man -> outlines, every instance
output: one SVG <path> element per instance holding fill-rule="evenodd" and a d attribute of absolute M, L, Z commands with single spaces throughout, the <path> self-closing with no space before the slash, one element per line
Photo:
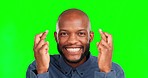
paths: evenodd
<path fill-rule="evenodd" d="M 87 15 L 83 12 L 81 10 L 75 9 L 69 9 L 65 11 L 59 16 L 57 23 L 56 32 L 54 32 L 54 36 L 57 43 L 57 47 L 60 54 L 61 55 L 50 55 L 48 54 L 48 50 L 50 51 L 49 47 L 49 43 L 45 41 L 46 36 L 48 32 L 48 31 L 39 34 L 35 36 L 34 45 L 34 55 L 36 60 L 30 65 L 27 71 L 26 76 L 28 78 L 124 78 L 124 73 L 120 66 L 114 63 L 112 63 L 112 53 L 113 47 L 112 40 L 112 36 L 109 34 L 100 30 L 99 31 L 101 35 L 101 41 L 97 43 L 97 48 L 99 53 L 98 58 L 91 55 L 89 50 L 90 46 L 90 42 L 94 39 L 94 33 L 89 29 L 91 28 L 89 19 Z"/>

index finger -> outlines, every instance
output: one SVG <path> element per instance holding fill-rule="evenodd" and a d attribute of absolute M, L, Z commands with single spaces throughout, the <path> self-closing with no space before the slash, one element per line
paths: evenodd
<path fill-rule="evenodd" d="M 107 41 L 106 37 L 104 33 L 104 31 L 103 33 L 101 29 L 99 29 L 100 34 L 102 39 L 105 41 Z"/>
<path fill-rule="evenodd" d="M 38 44 L 43 33 L 39 33 L 41 34 L 36 35 L 34 41 L 34 46 L 35 48 L 37 44 Z"/>
<path fill-rule="evenodd" d="M 109 40 L 107 40 L 109 45 L 112 46 L 112 35 L 109 34 L 105 32 L 104 34 L 108 37 L 107 39 Z"/>
<path fill-rule="evenodd" d="M 45 39 L 48 32 L 48 30 L 47 30 L 43 33 L 41 33 L 35 36 L 34 45 L 34 47 L 36 47 L 38 43 L 39 43 L 41 39 Z"/>
<path fill-rule="evenodd" d="M 48 34 L 48 30 L 46 30 L 42 35 L 40 38 L 42 40 L 44 40 L 45 39 L 47 34 Z"/>

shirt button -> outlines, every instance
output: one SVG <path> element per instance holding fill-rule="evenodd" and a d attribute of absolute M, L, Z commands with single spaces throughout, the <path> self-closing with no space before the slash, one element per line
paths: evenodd
<path fill-rule="evenodd" d="M 64 73 L 67 74 L 67 72 Z"/>
<path fill-rule="evenodd" d="M 74 68 L 73 72 L 77 71 L 75 70 Z"/>

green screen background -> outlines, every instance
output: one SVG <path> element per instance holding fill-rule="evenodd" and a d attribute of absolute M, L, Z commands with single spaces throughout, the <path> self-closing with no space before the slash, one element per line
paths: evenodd
<path fill-rule="evenodd" d="M 98 52 L 96 46 L 96 42 L 100 41 L 100 35 L 98 32 L 99 27 L 104 31 L 109 33 L 113 35 L 114 48 L 113 55 L 113 61 L 119 64 L 123 69 L 127 78 L 148 78 L 147 72 L 148 68 L 148 62 L 147 64 L 148 56 L 148 32 L 147 34 L 148 28 L 147 29 L 148 23 L 147 24 L 148 19 L 148 1 L 138 0 L 83 0 L 59 0 L 55 1 L 51 0 L 6 0 L 2 1 L 2 0 L 0 2 L 0 78 L 25 78 L 27 68 L 30 63 L 34 60 L 33 51 L 33 46 L 34 36 L 39 33 L 43 32 L 47 29 L 50 30 L 46 40 L 48 40 L 50 44 L 50 48 L 49 52 L 51 55 L 58 54 L 56 47 L 56 43 L 54 39 L 53 33 L 54 33 L 57 19 L 61 12 L 67 9 L 72 8 L 77 8 L 82 10 L 87 13 L 90 19 L 93 32 L 94 30 L 95 36 L 93 41 L 91 44 L 91 51 L 92 55 L 97 56 Z"/>

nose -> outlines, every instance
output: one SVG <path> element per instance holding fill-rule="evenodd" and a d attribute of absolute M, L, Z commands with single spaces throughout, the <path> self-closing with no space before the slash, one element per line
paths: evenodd
<path fill-rule="evenodd" d="M 68 39 L 68 43 L 72 45 L 77 43 L 78 41 L 77 36 L 75 34 L 71 34 Z"/>

